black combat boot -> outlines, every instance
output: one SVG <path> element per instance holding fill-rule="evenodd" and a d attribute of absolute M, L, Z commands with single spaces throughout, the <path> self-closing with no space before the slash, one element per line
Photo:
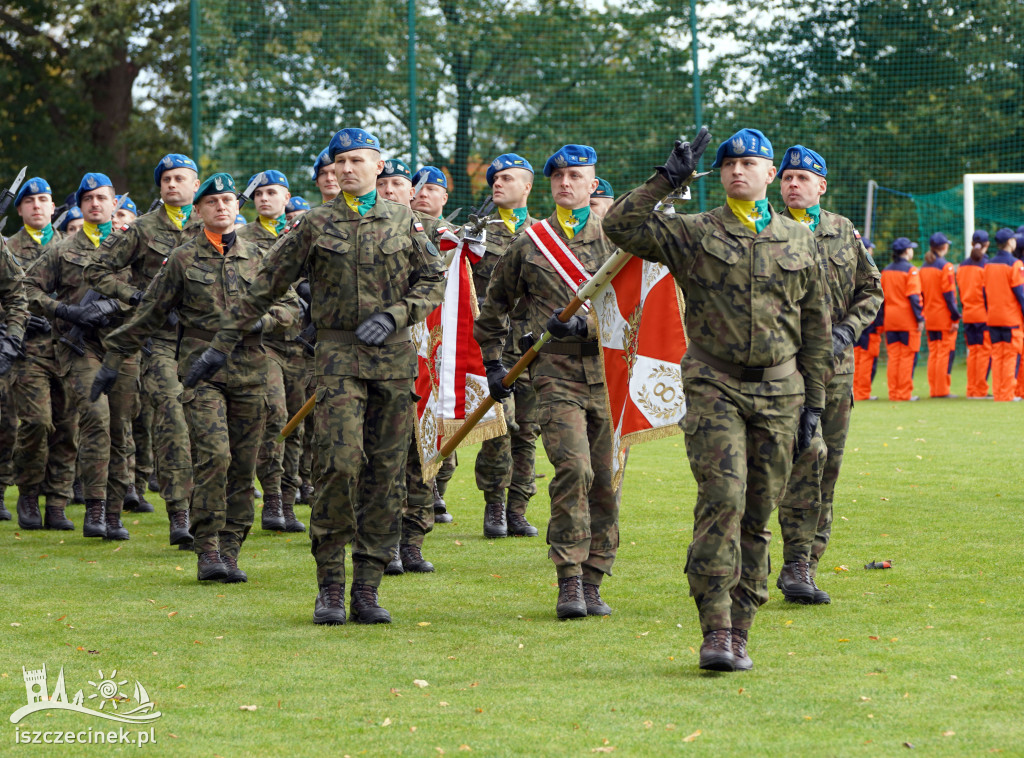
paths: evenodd
<path fill-rule="evenodd" d="M 190 525 L 189 514 L 187 510 L 173 512 L 169 514 L 169 545 L 182 545 L 193 541 L 189 529 Z"/>
<path fill-rule="evenodd" d="M 315 602 L 314 617 L 314 624 L 320 624 L 340 625 L 346 623 L 346 614 L 344 604 L 344 584 L 335 583 L 321 587 Z"/>
<path fill-rule="evenodd" d="M 8 521 L 12 519 L 12 515 L 6 507 L 4 501 L 5 493 L 7 486 L 0 484 L 0 521 Z"/>
<path fill-rule="evenodd" d="M 155 493 L 159 493 L 160 489 L 159 484 L 156 473 L 153 473 L 150 477 L 147 483 L 148 490 Z"/>
<path fill-rule="evenodd" d="M 86 500 L 84 494 L 84 485 L 80 479 L 76 478 L 73 482 L 71 504 L 76 505 L 82 505 L 86 503 Z"/>
<path fill-rule="evenodd" d="M 583 582 L 583 593 L 587 611 L 587 615 L 604 616 L 612 615 L 612 610 L 601 598 L 599 592 L 599 585 Z"/>
<path fill-rule="evenodd" d="M 810 582 L 814 590 L 814 598 L 811 604 L 830 604 L 831 600 L 830 595 L 825 591 L 816 585 L 816 570 L 818 565 L 816 559 L 809 563 L 809 570 Z"/>
<path fill-rule="evenodd" d="M 139 510 L 140 502 L 140 498 L 133 483 L 128 487 L 122 502 L 123 511 L 132 512 L 136 512 Z"/>
<path fill-rule="evenodd" d="M 503 500 L 491 500 L 485 504 L 485 511 L 483 527 L 484 536 L 488 538 L 496 538 L 507 537 L 508 533 L 506 519 L 506 508 Z"/>
<path fill-rule="evenodd" d="M 211 580 L 222 581 L 228 576 L 228 568 L 221 559 L 219 552 L 215 551 L 209 551 L 198 554 L 197 563 L 197 579 L 200 581 L 207 581 Z"/>
<path fill-rule="evenodd" d="M 65 515 L 66 502 L 63 498 L 59 498 L 47 496 L 45 510 L 44 525 L 46 529 L 53 530 L 74 530 L 74 524 Z"/>
<path fill-rule="evenodd" d="M 284 521 L 284 527 L 283 531 L 287 532 L 296 533 L 306 532 L 306 528 L 304 524 L 296 518 L 293 504 L 282 502 L 282 513 Z M 263 509 L 266 510 L 266 503 Z"/>
<path fill-rule="evenodd" d="M 39 486 L 21 487 L 17 503 L 18 527 L 24 530 L 34 530 L 42 528 L 42 518 L 39 509 Z"/>
<path fill-rule="evenodd" d="M 399 549 L 396 545 L 393 551 L 391 560 L 388 564 L 384 571 L 385 575 L 395 576 L 404 574 L 405 571 Z"/>
<path fill-rule="evenodd" d="M 300 488 L 298 498 L 298 503 L 308 505 L 312 505 L 314 493 L 314 488 L 312 484 L 304 482 Z"/>
<path fill-rule="evenodd" d="M 452 515 L 446 510 L 446 503 L 441 494 L 435 478 L 432 485 L 434 501 L 434 517 L 435 523 L 451 523 L 453 519 Z"/>
<path fill-rule="evenodd" d="M 731 649 L 734 660 L 734 670 L 739 671 L 746 671 L 751 670 L 753 666 L 752 661 L 747 652 L 748 630 L 733 628 L 731 630 Z"/>
<path fill-rule="evenodd" d="M 731 629 L 719 629 L 706 632 L 700 650 L 699 665 L 700 669 L 713 671 L 732 672 L 735 668 L 735 660 L 732 649 L 732 638 Z"/>
<path fill-rule="evenodd" d="M 128 531 L 123 525 L 120 517 L 121 513 L 113 513 L 107 512 L 105 515 L 106 533 L 103 539 L 112 540 L 128 540 L 130 536 Z"/>
<path fill-rule="evenodd" d="M 506 508 L 507 533 L 513 536 L 533 537 L 538 536 L 538 530 L 528 522 L 525 516 Z"/>
<path fill-rule="evenodd" d="M 809 571 L 809 564 L 805 562 L 784 563 L 777 580 L 777 586 L 782 592 L 786 600 L 803 604 L 812 604 L 814 600 L 815 588 L 812 584 Z"/>
<path fill-rule="evenodd" d="M 243 583 L 248 581 L 247 575 L 238 565 L 237 557 L 221 552 L 219 554 L 222 562 L 225 566 L 227 570 L 227 574 L 221 581 L 224 583 Z"/>
<path fill-rule="evenodd" d="M 351 604 L 350 613 L 351 619 L 355 622 L 363 624 L 391 623 L 391 616 L 389 612 L 378 605 L 377 588 L 364 584 L 353 584 L 351 592 Z"/>
<path fill-rule="evenodd" d="M 405 571 L 409 571 L 419 573 L 429 573 L 435 570 L 434 565 L 423 558 L 420 546 L 408 545 L 404 545 L 400 547 L 400 558 Z"/>
<path fill-rule="evenodd" d="M 83 523 L 83 537 L 105 537 L 107 528 L 104 517 L 105 509 L 105 501 L 100 499 L 90 499 L 85 501 L 85 515 Z"/>
<path fill-rule="evenodd" d="M 271 531 L 284 531 L 286 525 L 282 509 L 281 494 L 267 494 L 264 501 L 261 518 L 261 529 Z"/>
<path fill-rule="evenodd" d="M 559 591 L 556 607 L 558 619 L 582 618 L 587 616 L 587 606 L 583 594 L 582 581 L 580 575 L 558 579 Z"/>

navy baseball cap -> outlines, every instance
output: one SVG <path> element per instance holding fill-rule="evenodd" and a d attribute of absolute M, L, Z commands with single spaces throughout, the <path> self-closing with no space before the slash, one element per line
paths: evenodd
<path fill-rule="evenodd" d="M 983 244 L 989 242 L 989 235 L 987 231 L 980 229 L 974 232 L 972 236 L 972 243 L 979 243 Z"/>
<path fill-rule="evenodd" d="M 910 249 L 914 249 L 918 248 L 918 244 L 905 237 L 899 237 L 892 244 L 892 250 L 895 252 L 901 252 Z"/>
<path fill-rule="evenodd" d="M 940 232 L 936 232 L 930 237 L 929 242 L 930 246 L 934 247 L 938 247 L 943 245 L 950 244 L 950 241 L 944 233 Z"/>
<path fill-rule="evenodd" d="M 1012 229 L 1004 227 L 998 230 L 995 235 L 995 241 L 998 246 L 1004 245 L 1010 239 L 1014 237 L 1015 233 Z"/>

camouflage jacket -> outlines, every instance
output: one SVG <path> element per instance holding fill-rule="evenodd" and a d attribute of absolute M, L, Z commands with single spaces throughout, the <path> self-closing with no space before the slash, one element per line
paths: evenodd
<path fill-rule="evenodd" d="M 44 246 L 36 242 L 24 227 L 7 240 L 7 245 L 17 264 L 21 267 L 22 271 L 27 271 L 29 267 L 44 251 Z M 35 333 L 24 340 L 23 347 L 27 357 L 52 359 L 54 357 L 52 335 L 43 333 Z M 47 245 L 55 245 L 63 239 L 63 234 L 55 230 L 53 236 Z"/>
<path fill-rule="evenodd" d="M 287 327 L 280 325 L 269 330 L 264 329 L 264 342 L 283 354 L 293 353 L 296 346 L 294 340 L 300 333 L 304 325 L 297 320 L 295 323 Z M 281 235 L 276 236 L 267 231 L 258 220 L 235 229 L 238 238 L 252 243 L 259 249 L 261 257 L 265 257 L 268 252 L 279 239 Z M 302 277 L 293 284 L 298 284 Z"/>
<path fill-rule="evenodd" d="M 486 227 L 485 252 L 482 258 L 473 268 L 474 285 L 478 301 L 482 302 L 486 294 L 488 284 L 499 259 L 504 255 L 517 233 L 523 232 L 538 220 L 528 215 L 519 231 L 515 233 L 509 231 L 503 220 L 498 216 L 488 219 Z M 505 355 L 510 358 L 517 357 L 523 352 L 519 349 L 519 341 L 527 332 L 525 314 L 525 306 L 520 300 L 509 314 L 511 333 L 505 344 Z"/>
<path fill-rule="evenodd" d="M 417 351 L 411 339 L 372 347 L 333 339 L 324 332 L 353 332 L 371 313 L 386 312 L 392 317 L 398 330 L 424 319 L 443 297 L 443 266 L 436 247 L 430 240 L 412 210 L 402 205 L 380 198 L 362 218 L 343 203 L 323 205 L 296 218 L 266 255 L 261 270 L 249 293 L 225 318 L 212 347 L 227 353 L 261 314 L 295 282 L 305 274 L 312 290 L 311 318 L 318 331 L 315 361 L 316 375 L 357 376 L 366 379 L 408 379 L 417 373 Z"/>
<path fill-rule="evenodd" d="M 9 336 L 16 338 L 19 342 L 23 340 L 26 322 L 29 315 L 27 297 L 23 282 L 23 271 L 7 247 L 6 243 L 0 241 L 0 306 L 2 306 L 3 323 Z"/>
<path fill-rule="evenodd" d="M 506 342 L 511 339 L 510 318 L 513 312 L 522 314 L 523 329 L 538 338 L 546 331 L 545 326 L 554 310 L 565 307 L 575 295 L 536 246 L 524 230 L 516 235 L 492 271 L 481 311 L 474 328 L 474 336 L 480 345 L 484 360 L 500 359 Z M 549 376 L 591 384 L 600 384 L 605 382 L 600 355 L 584 356 L 555 354 L 542 351 L 530 366 L 530 376 Z M 558 223 L 556 212 L 548 220 L 555 233 L 561 238 L 587 271 L 593 274 L 616 252 L 615 246 L 604 233 L 595 217 L 571 240 L 566 239 Z M 589 321 L 589 333 L 586 339 L 568 339 L 561 342 L 588 342 L 596 344 L 596 324 L 591 317 Z"/>
<path fill-rule="evenodd" d="M 844 323 L 854 328 L 854 342 L 873 321 L 882 302 L 880 275 L 872 259 L 865 249 L 851 221 L 843 216 L 822 210 L 819 222 L 814 231 L 815 239 L 826 258 L 827 266 L 826 280 L 828 285 L 832 325 Z M 854 369 L 853 343 L 834 359 L 834 374 L 852 374 Z"/>
<path fill-rule="evenodd" d="M 74 329 L 75 324 L 56 318 L 56 309 L 60 304 L 77 305 L 91 288 L 85 276 L 85 268 L 95 260 L 98 249 L 81 229 L 72 236 L 64 238 L 60 243 L 48 245 L 40 256 L 30 265 L 25 278 L 28 296 L 33 311 L 50 319 L 52 324 L 52 334 L 56 340 Z M 83 333 L 83 344 L 97 355 L 103 355 L 102 338 L 122 323 L 127 306 L 122 306 L 119 312 L 107 318 L 110 325 Z M 129 270 L 123 269 L 114 279 L 127 287 L 130 276 Z M 58 357 L 70 358 L 69 349 L 57 348 Z"/>
<path fill-rule="evenodd" d="M 131 225 L 115 225 L 110 235 L 101 244 L 86 271 L 86 279 L 92 288 L 109 297 L 116 297 L 126 304 L 136 291 L 144 291 L 159 271 L 172 250 L 201 233 L 202 223 L 197 213 L 193 213 L 180 231 L 167 214 L 163 203 L 157 209 L 141 216 Z M 170 340 L 176 339 L 175 328 L 168 323 L 153 333 L 155 337 Z M 130 275 L 126 280 L 117 274 L 125 268 L 129 269 Z"/>
<path fill-rule="evenodd" d="M 182 336 L 179 351 L 179 376 L 184 377 L 193 363 L 211 343 L 210 339 L 196 334 L 193 329 L 212 334 L 219 330 L 223 314 L 237 315 L 238 306 L 256 280 L 262 261 L 260 251 L 252 243 L 237 239 L 222 256 L 203 234 L 175 249 L 145 294 L 132 318 L 105 339 L 108 351 L 103 364 L 118 369 L 124 358 L 137 351 L 148 336 L 163 325 L 167 311 L 177 309 Z M 231 351 L 228 363 L 210 380 L 231 387 L 241 387 L 263 384 L 267 378 L 266 353 L 256 334 Z M 298 297 L 287 288 L 283 300 L 268 306 L 269 327 L 280 323 L 289 327 L 299 316 Z"/>
<path fill-rule="evenodd" d="M 261 251 L 266 252 L 275 244 L 280 237 L 279 235 L 274 235 L 267 231 L 258 220 L 250 222 L 240 227 L 236 227 L 236 232 L 237 238 L 251 242 L 258 247 Z"/>
<path fill-rule="evenodd" d="M 709 378 L 752 395 L 784 395 L 804 393 L 806 405 L 824 409 L 826 380 L 832 375 L 831 331 L 823 261 L 809 229 L 772 209 L 771 221 L 758 235 L 744 226 L 727 205 L 695 215 L 653 213 L 654 205 L 673 190 L 668 181 L 657 174 L 642 185 L 616 198 L 603 223 L 610 238 L 635 256 L 665 264 L 679 283 L 685 298 L 685 323 L 688 340 L 719 360 L 743 367 L 774 367 L 796 357 L 798 371 L 783 379 L 756 383 L 740 381 L 697 360 L 688 353 L 681 362 L 683 378 Z"/>

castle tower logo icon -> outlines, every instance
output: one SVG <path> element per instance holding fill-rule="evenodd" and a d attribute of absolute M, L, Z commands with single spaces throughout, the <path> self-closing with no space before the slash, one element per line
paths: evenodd
<path fill-rule="evenodd" d="M 63 666 L 60 671 L 52 692 L 48 692 L 46 664 L 39 670 L 28 670 L 23 667 L 23 676 L 26 692 L 26 704 L 10 715 L 10 722 L 16 724 L 31 713 L 54 709 L 74 711 L 96 717 L 129 724 L 145 724 L 153 722 L 162 715 L 155 707 L 142 683 L 136 679 L 132 698 L 125 694 L 129 679 L 119 678 L 115 669 L 107 676 L 101 669 L 95 681 L 89 679 L 88 684 L 94 691 L 87 694 L 80 688 L 69 701 L 66 691 Z"/>

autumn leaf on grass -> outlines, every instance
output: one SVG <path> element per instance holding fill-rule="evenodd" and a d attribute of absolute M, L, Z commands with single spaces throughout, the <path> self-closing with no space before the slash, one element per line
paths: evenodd
<path fill-rule="evenodd" d="M 387 716 L 381 724 L 382 727 L 386 727 L 390 726 L 392 722 L 390 718 L 388 717 Z"/>
<path fill-rule="evenodd" d="M 596 748 L 592 748 L 591 753 L 612 753 L 617 747 L 609 745 L 609 746 L 598 747 Z"/>
<path fill-rule="evenodd" d="M 429 684 L 426 680 L 418 679 L 414 679 L 413 682 L 414 685 L 420 688 L 424 688 L 429 686 Z"/>
<path fill-rule="evenodd" d="M 239 710 L 248 711 L 255 711 L 259 708 L 258 707 L 257 705 L 241 705 Z"/>
<path fill-rule="evenodd" d="M 687 743 L 695 741 L 697 737 L 698 737 L 702 734 L 702 730 L 699 729 L 682 739 L 683 742 Z"/>

